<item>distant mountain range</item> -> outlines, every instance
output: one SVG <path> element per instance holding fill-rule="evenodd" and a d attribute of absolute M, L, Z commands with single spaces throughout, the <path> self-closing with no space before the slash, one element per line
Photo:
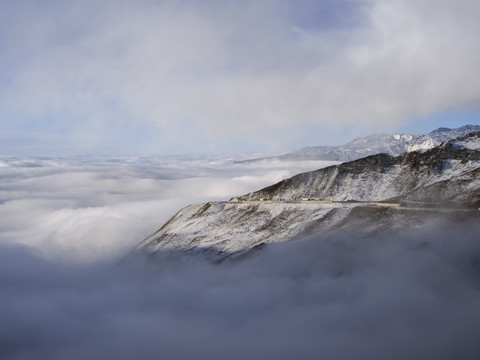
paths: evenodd
<path fill-rule="evenodd" d="M 264 161 L 269 159 L 284 160 L 321 160 L 344 161 L 350 161 L 371 155 L 382 153 L 393 155 L 399 155 L 408 152 L 419 150 L 427 150 L 448 141 L 475 131 L 480 131 L 480 125 L 466 125 L 456 129 L 442 128 L 437 129 L 426 135 L 420 135 L 398 134 L 394 135 L 382 134 L 374 134 L 366 137 L 358 138 L 344 145 L 338 146 L 320 146 L 306 147 L 294 152 L 274 157 L 246 160 L 241 162 L 251 162 Z"/>
<path fill-rule="evenodd" d="M 454 130 L 440 129 L 427 135 L 405 140 L 399 135 L 398 142 L 415 150 L 401 155 L 378 154 L 314 171 L 300 174 L 255 192 L 234 198 L 227 202 L 212 202 L 190 205 L 182 209 L 157 231 L 138 245 L 137 250 L 152 255 L 168 252 L 202 254 L 215 261 L 242 256 L 271 243 L 287 241 L 308 235 L 350 229 L 357 233 L 377 233 L 381 231 L 399 231 L 426 223 L 432 220 L 472 217 L 480 221 L 480 155 L 480 131 L 460 136 L 452 140 L 446 140 L 454 133 L 464 132 L 466 127 Z M 359 144 L 365 144 L 369 150 L 379 148 L 372 139 L 387 139 L 381 135 L 351 142 L 358 145 L 356 154 L 362 151 Z M 426 145 L 434 141 L 442 144 L 425 150 Z"/>

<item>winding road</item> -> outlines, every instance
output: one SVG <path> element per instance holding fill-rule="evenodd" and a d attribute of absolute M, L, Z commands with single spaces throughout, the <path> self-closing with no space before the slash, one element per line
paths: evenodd
<path fill-rule="evenodd" d="M 407 206 L 401 205 L 400 203 L 390 202 L 364 201 L 346 201 L 324 200 L 231 200 L 224 203 L 231 204 L 332 204 L 351 205 L 366 206 L 387 207 L 405 210 L 444 210 L 467 211 L 474 211 L 476 210 L 480 211 L 480 208 L 476 209 L 472 208 L 445 207 L 440 204 L 422 203 L 408 202 L 413 205 Z"/>

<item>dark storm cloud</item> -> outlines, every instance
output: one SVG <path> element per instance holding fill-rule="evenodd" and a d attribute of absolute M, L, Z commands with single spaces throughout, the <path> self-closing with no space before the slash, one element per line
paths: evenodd
<path fill-rule="evenodd" d="M 479 224 L 436 225 L 414 233 L 367 238 L 349 234 L 315 237 L 290 243 L 272 245 L 250 258 L 237 262 L 214 265 L 198 259 L 170 255 L 148 262 L 133 258 L 119 266 L 107 263 L 84 266 L 69 266 L 43 260 L 28 248 L 2 245 L 0 253 L 0 324 L 1 354 L 3 359 L 154 359 L 293 359 L 367 359 L 378 358 L 401 359 L 477 359 L 480 353 L 477 334 L 480 329 L 480 245 L 477 238 Z"/>

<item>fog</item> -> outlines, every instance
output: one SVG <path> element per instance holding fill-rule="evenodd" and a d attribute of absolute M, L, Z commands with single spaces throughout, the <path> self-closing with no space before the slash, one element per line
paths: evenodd
<path fill-rule="evenodd" d="M 477 359 L 480 355 L 478 332 L 480 328 L 480 225 L 474 222 L 436 223 L 401 233 L 384 233 L 368 238 L 353 231 L 321 235 L 281 244 L 272 244 L 240 261 L 212 264 L 203 259 L 173 253 L 159 254 L 154 260 L 125 255 L 145 236 L 155 230 L 184 204 L 197 201 L 229 198 L 315 165 L 311 163 L 289 164 L 237 165 L 227 155 L 213 159 L 200 157 L 76 158 L 2 158 L 0 200 L 0 357 L 4 359 L 212 359 L 377 359 Z"/>
<path fill-rule="evenodd" d="M 84 262 L 119 257 L 157 229 L 183 206 L 193 203 L 216 200 L 223 200 L 255 190 L 294 175 L 299 172 L 310 170 L 337 163 L 324 161 L 286 162 L 268 162 L 260 164 L 238 164 L 233 161 L 251 157 L 256 154 L 245 155 L 191 156 L 87 157 L 53 158 L 27 157 L 0 157 L 0 243 L 16 244 L 20 243 L 34 247 L 46 257 L 66 261 Z"/>
<path fill-rule="evenodd" d="M 464 225 L 470 228 L 445 226 L 424 232 L 372 238 L 364 238 L 349 234 L 319 237 L 269 246 L 250 258 L 237 262 L 214 265 L 198 259 L 175 256 L 159 256 L 156 261 L 131 260 L 113 267 L 100 264 L 73 266 L 44 260 L 27 247 L 2 245 L 0 256 L 0 309 L 0 356 L 4 359 L 159 359 L 293 359 L 367 359 L 378 358 L 401 359 L 477 359 L 480 354 L 478 335 L 480 328 L 480 245 L 476 235 L 480 229 L 478 224 Z"/>

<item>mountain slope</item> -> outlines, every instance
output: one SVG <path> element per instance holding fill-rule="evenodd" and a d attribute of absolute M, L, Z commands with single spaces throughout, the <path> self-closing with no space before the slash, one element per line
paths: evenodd
<path fill-rule="evenodd" d="M 478 168 L 480 157 L 480 152 L 476 147 L 479 142 L 478 132 L 451 141 L 424 152 L 416 151 L 394 157 L 386 154 L 379 154 L 319 170 L 300 174 L 258 191 L 238 198 L 240 201 L 266 199 L 277 200 L 293 200 L 303 198 L 317 198 L 325 200 L 336 200 L 379 201 L 399 197 L 412 197 L 414 193 L 419 193 L 420 189 L 441 181 L 455 178 Z M 460 192 L 455 192 L 455 196 L 439 196 L 444 200 L 455 200 L 465 196 Z M 478 199 L 478 194 L 471 194 L 472 207 Z"/>
<path fill-rule="evenodd" d="M 424 152 L 417 151 L 398 156 L 381 154 L 295 176 L 263 189 L 225 202 L 215 202 L 191 205 L 182 209 L 159 230 L 140 243 L 137 249 L 154 254 L 159 251 L 178 251 L 203 254 L 216 261 L 244 254 L 267 243 L 287 241 L 313 233 L 325 232 L 354 227 L 356 232 L 373 233 L 380 231 L 394 231 L 436 219 L 457 216 L 455 210 L 417 210 L 395 206 L 389 207 L 365 201 L 406 202 L 408 207 L 438 206 L 452 209 L 456 207 L 476 209 L 480 206 L 480 131 L 456 139 Z M 297 201 L 303 198 L 318 198 L 332 201 L 325 203 L 318 201 Z M 480 211 L 473 210 L 465 216 L 480 216 Z M 344 202 L 348 200 L 365 202 Z"/>

